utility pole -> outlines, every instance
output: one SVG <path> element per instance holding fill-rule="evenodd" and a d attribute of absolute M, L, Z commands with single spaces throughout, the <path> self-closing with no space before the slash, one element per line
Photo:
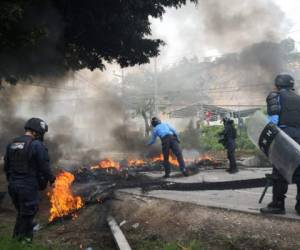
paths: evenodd
<path fill-rule="evenodd" d="M 124 91 L 125 93 L 124 88 L 125 87 L 124 80 L 125 76 L 123 67 L 121 70 L 121 75 L 119 74 L 115 74 L 117 73 L 113 72 L 113 75 L 119 77 L 121 80 L 121 99 L 124 107 L 125 105 L 125 98 Z M 124 108 L 123 117 L 123 124 L 126 124 L 127 116 L 125 109 Z"/>
<path fill-rule="evenodd" d="M 121 98 L 124 98 L 124 86 L 125 88 L 124 83 L 124 70 L 122 67 L 121 74 Z"/>
<path fill-rule="evenodd" d="M 121 88 L 121 98 L 125 97 L 124 96 L 124 86 L 125 88 L 124 81 L 124 69 L 122 67 L 121 71 L 121 74 L 116 74 L 114 70 L 113 73 L 113 75 L 120 78 L 121 80 L 121 84 L 120 82 Z"/>
<path fill-rule="evenodd" d="M 157 84 L 158 86 L 157 70 L 157 57 L 155 57 L 154 62 L 154 112 L 155 116 L 158 116 L 159 111 L 158 108 L 158 94 L 157 96 L 158 89 L 156 88 L 158 88 Z"/>

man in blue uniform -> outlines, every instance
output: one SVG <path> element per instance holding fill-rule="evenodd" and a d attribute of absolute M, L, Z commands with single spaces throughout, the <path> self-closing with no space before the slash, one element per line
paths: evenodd
<path fill-rule="evenodd" d="M 45 189 L 48 182 L 54 183 L 55 178 L 50 169 L 48 153 L 46 148 L 43 143 L 44 134 L 48 131 L 48 126 L 44 121 L 38 118 L 31 118 L 25 125 L 25 135 L 15 138 L 7 147 L 4 159 L 4 169 L 8 182 L 8 191 L 10 196 L 17 211 L 16 223 L 14 228 L 13 237 L 26 242 L 31 242 L 33 238 L 33 229 L 34 225 L 33 220 L 38 210 L 39 194 L 39 190 Z"/>
<path fill-rule="evenodd" d="M 267 103 L 267 110 L 269 121 L 278 126 L 287 134 L 299 144 L 300 144 L 300 97 L 294 91 L 294 80 L 289 74 L 281 74 L 276 77 L 275 82 L 276 90 L 271 92 L 266 99 Z M 272 202 L 265 208 L 261 208 L 261 213 L 280 214 L 285 214 L 285 204 L 284 202 L 288 188 L 288 183 L 275 167 L 273 169 L 273 193 Z M 297 200 L 295 208 L 299 216 L 300 214 L 300 171 L 298 167 L 293 176 L 293 183 L 297 183 L 297 195 L 296 200 Z"/>
<path fill-rule="evenodd" d="M 167 179 L 170 175 L 171 170 L 169 160 L 170 149 L 176 157 L 179 164 L 180 169 L 184 176 L 188 176 L 188 174 L 186 170 L 185 164 L 180 146 L 179 145 L 179 138 L 177 133 L 175 129 L 168 124 L 166 123 L 162 123 L 158 118 L 154 117 L 153 117 L 151 121 L 151 124 L 153 128 L 152 135 L 152 137 L 148 144 L 149 145 L 151 145 L 155 143 L 157 137 L 161 138 L 162 146 L 162 150 L 164 161 L 165 174 L 163 177 Z"/>

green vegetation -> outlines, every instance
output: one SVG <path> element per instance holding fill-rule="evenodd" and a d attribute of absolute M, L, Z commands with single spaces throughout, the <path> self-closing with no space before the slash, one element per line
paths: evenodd
<path fill-rule="evenodd" d="M 213 126 L 207 127 L 209 126 L 205 126 L 201 128 L 202 147 L 201 149 L 207 151 L 219 151 L 223 149 L 224 149 L 223 145 L 218 142 L 219 138 L 220 138 L 218 134 L 219 133 L 222 131 L 223 131 L 223 126 Z"/>
<path fill-rule="evenodd" d="M 0 250 L 69 250 L 72 248 L 69 246 L 63 246 L 59 244 L 47 244 L 47 246 L 36 243 L 31 243 L 33 244 L 18 241 L 13 239 L 10 238 L 12 237 L 6 236 L 0 236 Z"/>
<path fill-rule="evenodd" d="M 22 243 L 12 239 L 8 237 L 5 237 L 1 236 L 0 239 L 0 250 L 28 250 L 26 249 L 35 250 L 43 250 L 48 249 L 50 248 L 46 248 L 40 245 L 30 244 Z"/>
<path fill-rule="evenodd" d="M 256 151 L 256 147 L 255 146 L 250 140 L 248 137 L 247 132 L 245 128 L 242 129 L 238 131 L 238 136 L 236 141 L 237 145 L 237 149 L 240 150 L 249 152 L 253 152 Z"/>
<path fill-rule="evenodd" d="M 136 236 L 134 241 L 130 242 L 132 249 L 147 250 L 195 250 L 218 249 L 228 250 L 245 249 L 277 249 L 273 242 L 263 238 L 259 239 L 256 239 L 249 237 L 229 236 L 219 235 L 215 237 L 209 237 L 205 238 L 202 236 L 198 236 L 197 239 L 190 240 L 183 242 L 174 242 L 168 243 L 158 239 L 152 239 L 154 240 L 146 239 L 138 239 L 138 236 Z"/>
<path fill-rule="evenodd" d="M 0 77 L 15 85 L 18 80 L 31 80 L 32 76 L 49 76 L 62 75 L 68 72 L 87 68 L 93 70 L 98 68 L 104 70 L 104 61 L 111 63 L 118 63 L 121 67 L 126 67 L 149 62 L 150 58 L 159 55 L 160 46 L 164 44 L 163 40 L 151 38 L 151 18 L 161 18 L 167 9 L 172 7 L 179 8 L 186 4 L 187 0 L 170 0 L 142 1 L 138 0 L 124 1 L 112 0 L 108 1 L 54 0 L 35 1 L 21 0 L 1 0 L 0 5 L 1 12 L 0 21 Z"/>
<path fill-rule="evenodd" d="M 206 244 L 198 240 L 193 240 L 186 246 L 187 245 L 178 244 L 172 243 L 174 244 L 168 244 L 162 248 L 164 249 L 162 250 L 183 250 L 181 249 L 188 250 L 196 250 L 207 249 L 207 248 Z"/>
<path fill-rule="evenodd" d="M 142 240 L 137 237 L 139 236 L 136 236 L 131 239 L 130 243 L 132 248 L 134 249 L 145 250 L 183 250 L 181 249 L 188 250 L 201 250 L 208 249 L 207 244 L 199 240 L 193 240 L 189 242 L 185 243 L 181 243 L 177 242 L 169 243 L 163 241 L 159 239 L 144 239 Z"/>
<path fill-rule="evenodd" d="M 193 122 L 191 120 L 189 124 L 186 129 L 186 130 L 181 133 L 180 134 L 180 138 L 182 145 L 183 148 L 188 149 L 200 149 L 202 145 L 201 131 L 193 126 Z"/>
<path fill-rule="evenodd" d="M 224 149 L 223 145 L 218 142 L 219 138 L 219 133 L 223 130 L 223 126 L 201 126 L 202 129 L 194 128 L 192 122 L 190 122 L 186 130 L 180 133 L 180 138 L 182 142 L 182 147 L 186 149 L 195 149 L 201 151 L 219 151 Z M 236 142 L 237 146 L 237 150 L 248 152 L 253 152 L 256 150 L 254 144 L 248 139 L 246 128 L 238 129 L 238 136 Z"/>

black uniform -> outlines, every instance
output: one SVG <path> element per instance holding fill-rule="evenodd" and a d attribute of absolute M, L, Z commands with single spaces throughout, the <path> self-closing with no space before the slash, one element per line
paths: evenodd
<path fill-rule="evenodd" d="M 171 150 L 176 157 L 179 164 L 180 170 L 184 173 L 186 173 L 186 169 L 184 160 L 181 149 L 179 145 L 177 137 L 173 135 L 168 135 L 162 138 L 161 137 L 162 146 L 162 150 L 164 162 L 165 173 L 168 175 L 170 174 L 171 170 L 169 159 L 170 151 Z"/>
<path fill-rule="evenodd" d="M 48 181 L 52 183 L 55 179 L 51 171 L 49 164 L 49 159 L 47 149 L 40 140 L 35 140 L 30 136 L 25 135 L 12 140 L 14 141 L 7 146 L 6 154 L 4 160 L 4 169 L 9 183 L 8 187 L 8 191 L 12 199 L 14 205 L 17 211 L 17 215 L 16 222 L 13 234 L 13 237 L 20 239 L 32 240 L 33 236 L 33 220 L 38 210 L 39 196 L 39 190 L 45 188 Z"/>
<path fill-rule="evenodd" d="M 154 128 L 152 133 L 152 137 L 148 145 L 151 145 L 155 143 L 157 137 L 161 138 L 162 146 L 162 150 L 164 159 L 164 163 L 165 173 L 164 178 L 168 178 L 171 170 L 170 167 L 169 158 L 170 150 L 173 152 L 176 157 L 179 164 L 180 169 L 182 172 L 184 176 L 188 176 L 188 174 L 186 170 L 185 164 L 180 146 L 179 147 L 179 142 L 178 135 L 175 129 L 169 125 L 165 123 L 162 123 L 157 117 L 153 117 L 151 120 L 151 124 Z"/>
<path fill-rule="evenodd" d="M 278 126 L 287 134 L 292 138 L 300 145 L 300 97 L 291 89 L 282 89 L 279 91 L 274 91 L 269 94 L 267 98 L 268 115 L 271 117 L 278 117 Z M 269 210 L 270 208 L 281 209 L 279 212 L 284 212 L 284 203 L 285 195 L 288 189 L 288 183 L 275 167 L 273 170 L 273 174 L 274 178 L 273 185 L 273 197 L 272 201 L 268 206 Z M 297 183 L 297 198 L 296 209 L 299 215 L 300 213 L 300 172 L 299 167 L 295 172 L 293 178 L 293 183 Z"/>
<path fill-rule="evenodd" d="M 222 138 L 220 141 L 224 146 L 227 150 L 227 159 L 228 157 L 230 167 L 228 171 L 233 173 L 237 171 L 237 166 L 236 162 L 235 153 L 236 145 L 235 140 L 237 136 L 237 133 L 232 120 L 226 119 L 224 121 L 224 130 L 221 134 Z"/>

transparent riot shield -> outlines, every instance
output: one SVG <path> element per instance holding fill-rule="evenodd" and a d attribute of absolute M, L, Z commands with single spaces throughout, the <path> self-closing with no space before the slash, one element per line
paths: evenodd
<path fill-rule="evenodd" d="M 272 129 L 268 129 L 268 121 L 265 115 L 261 111 L 257 111 L 248 121 L 247 125 L 247 129 L 248 135 L 252 142 L 261 150 L 265 153 L 269 160 L 272 164 L 281 174 L 285 178 L 288 183 L 292 183 L 293 174 L 300 164 L 300 146 L 291 138 L 284 132 L 279 128 L 274 126 L 272 130 L 274 131 L 270 132 Z M 261 147 L 264 142 L 268 147 Z M 273 132 L 272 136 L 269 135 Z"/>

